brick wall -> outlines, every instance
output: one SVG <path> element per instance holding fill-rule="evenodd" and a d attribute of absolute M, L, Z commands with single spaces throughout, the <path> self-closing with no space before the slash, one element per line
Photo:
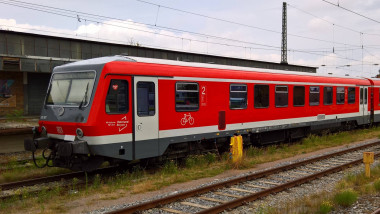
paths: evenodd
<path fill-rule="evenodd" d="M 0 117 L 4 117 L 7 115 L 6 114 L 14 112 L 16 110 L 23 110 L 24 108 L 24 103 L 23 82 L 23 73 L 21 72 L 12 72 L 0 71 L 0 80 L 14 80 L 14 81 L 11 87 L 11 92 L 12 96 L 16 96 L 16 107 L 1 107 L 0 105 Z"/>

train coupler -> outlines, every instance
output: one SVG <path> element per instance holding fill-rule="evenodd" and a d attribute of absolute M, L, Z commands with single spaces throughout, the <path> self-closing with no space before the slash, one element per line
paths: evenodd
<path fill-rule="evenodd" d="M 46 148 L 49 146 L 50 142 L 51 142 L 49 138 L 45 137 L 40 137 L 42 138 L 30 139 L 24 139 L 24 149 L 27 151 L 35 152 L 37 149 Z"/>

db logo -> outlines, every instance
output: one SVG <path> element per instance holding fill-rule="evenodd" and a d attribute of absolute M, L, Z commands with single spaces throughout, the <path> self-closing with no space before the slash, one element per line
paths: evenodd
<path fill-rule="evenodd" d="M 63 134 L 63 130 L 62 127 L 58 126 L 57 125 L 56 129 L 59 134 Z"/>
<path fill-rule="evenodd" d="M 112 87 L 115 91 L 116 90 L 118 89 L 118 85 L 112 85 Z"/>

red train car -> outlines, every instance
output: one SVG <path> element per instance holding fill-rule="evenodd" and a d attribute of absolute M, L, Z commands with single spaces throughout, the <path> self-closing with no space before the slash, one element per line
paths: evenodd
<path fill-rule="evenodd" d="M 369 124 L 380 120 L 380 81 L 361 78 L 323 76 L 316 74 L 220 65 L 120 56 L 115 56 L 85 60 L 57 67 L 53 71 L 50 84 L 34 140 L 25 139 L 25 149 L 33 152 L 38 148 L 45 148 L 51 150 L 48 160 L 52 160 L 54 166 L 63 167 L 80 170 L 90 170 L 96 168 L 104 161 L 147 159 L 173 155 L 185 155 L 197 151 L 229 146 L 229 137 L 235 134 L 243 134 L 245 144 L 262 144 L 302 137 L 313 131 L 334 128 L 350 128 L 355 126 Z"/>

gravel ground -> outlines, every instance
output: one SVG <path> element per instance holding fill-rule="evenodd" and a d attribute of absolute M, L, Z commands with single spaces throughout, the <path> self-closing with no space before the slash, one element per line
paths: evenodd
<path fill-rule="evenodd" d="M 239 213 L 260 213 L 269 209 L 277 209 L 281 213 L 305 213 L 308 208 L 304 205 L 299 203 L 299 201 L 318 193 L 324 194 L 328 194 L 332 192 L 339 181 L 344 178 L 348 174 L 357 174 L 364 171 L 364 165 L 359 165 L 354 167 L 322 178 L 290 189 L 273 195 L 268 196 L 260 200 L 258 200 L 230 211 L 226 211 L 225 213 L 231 213 L 235 214 Z M 365 196 L 361 198 L 352 206 L 347 208 L 340 208 L 330 213 L 336 214 L 367 213 L 371 213 L 380 207 L 380 194 L 375 196 Z M 378 159 L 372 166 L 380 165 L 380 161 Z M 292 203 L 301 205 L 295 208 Z"/>
<path fill-rule="evenodd" d="M 0 119 L 0 130 L 5 129 L 23 128 L 27 128 L 31 127 L 38 126 L 38 118 L 22 118 L 24 119 L 16 120 L 10 120 Z"/>
<path fill-rule="evenodd" d="M 291 213 L 302 212 L 302 207 L 297 210 L 295 210 L 288 212 L 286 206 L 289 202 L 301 199 L 303 198 L 319 192 L 331 192 L 334 188 L 337 182 L 343 178 L 348 173 L 357 173 L 362 172 L 364 166 L 357 166 L 341 172 L 333 174 L 311 182 L 288 190 L 277 194 L 268 196 L 260 200 L 258 200 L 249 204 L 227 212 L 225 213 L 260 213 L 263 207 L 278 207 L 283 209 L 284 213 Z M 190 190 L 188 189 L 182 189 L 182 190 L 159 195 L 132 203 L 126 204 L 120 204 L 95 210 L 87 213 L 95 214 L 100 213 L 106 213 L 118 209 L 131 206 L 135 204 L 163 197 L 180 192 Z M 189 189 L 198 188 L 202 186 L 208 185 L 230 179 L 250 174 L 253 172 L 247 172 L 245 173 L 241 173 L 237 175 L 221 179 L 216 179 L 211 182 L 204 183 L 198 186 Z M 266 170 L 270 168 L 286 165 L 293 162 L 297 162 L 301 160 L 312 158 L 323 154 L 309 156 L 303 158 L 280 163 L 274 166 L 261 170 L 255 172 Z M 361 208 L 366 206 L 357 205 L 355 209 L 356 210 L 350 213 L 361 213 Z M 324 154 L 333 152 L 345 149 L 352 146 L 346 146 L 333 150 L 323 153 Z M 163 213 L 156 209 L 152 209 L 143 213 Z M 186 212 L 195 212 L 199 208 L 190 207 Z M 369 207 L 368 209 L 374 210 L 378 208 L 374 201 L 374 205 Z M 371 140 L 354 145 L 356 146 L 375 141 Z M 231 200 L 222 196 L 218 196 L 219 199 L 224 200 Z M 245 195 L 240 192 L 233 192 L 236 194 Z M 176 207 L 176 202 L 167 207 L 173 206 Z M 379 165 L 379 160 L 374 163 Z"/>

